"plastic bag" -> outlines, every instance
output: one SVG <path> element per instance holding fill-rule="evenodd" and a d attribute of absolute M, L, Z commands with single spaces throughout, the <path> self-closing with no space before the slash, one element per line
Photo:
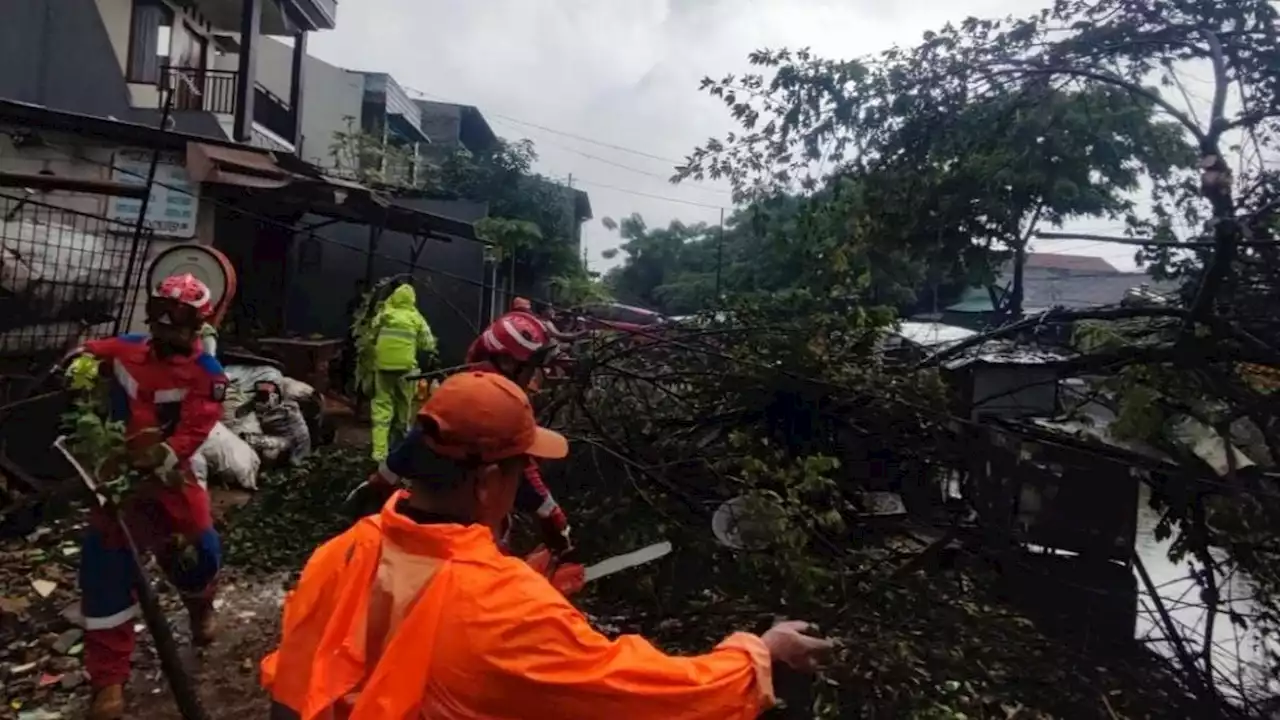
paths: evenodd
<path fill-rule="evenodd" d="M 256 482 L 261 460 L 251 445 L 239 437 L 223 424 L 218 423 L 197 453 L 202 456 L 208 468 L 207 473 L 208 478 L 221 480 L 236 487 L 251 490 L 257 490 Z"/>
<path fill-rule="evenodd" d="M 298 463 L 311 452 L 311 439 L 306 420 L 297 402 L 290 400 L 286 400 L 275 406 L 260 410 L 258 416 L 263 433 L 267 435 L 286 439 L 289 444 L 289 462 Z"/>
<path fill-rule="evenodd" d="M 196 479 L 198 485 L 203 489 L 208 490 L 208 464 L 203 454 L 198 451 L 190 459 L 190 467 L 192 472 Z"/>
<path fill-rule="evenodd" d="M 288 377 L 284 377 L 281 382 L 284 399 L 294 401 L 300 403 L 305 400 L 311 399 L 315 396 L 316 392 L 315 388 L 304 382 Z"/>
<path fill-rule="evenodd" d="M 288 438 L 270 435 L 259 434 L 245 437 L 244 441 L 256 452 L 263 462 L 276 463 L 288 459 L 293 444 Z"/>
<path fill-rule="evenodd" d="M 267 365 L 227 365 L 224 370 L 231 384 L 247 394 L 252 394 L 257 383 L 262 382 L 270 382 L 279 386 L 283 385 L 284 376 L 277 368 Z"/>

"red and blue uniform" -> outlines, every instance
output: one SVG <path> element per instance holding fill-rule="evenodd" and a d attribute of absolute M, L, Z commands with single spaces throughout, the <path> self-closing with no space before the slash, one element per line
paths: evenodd
<path fill-rule="evenodd" d="M 188 355 L 161 358 L 153 353 L 148 335 L 133 334 L 87 342 L 83 350 L 100 361 L 100 373 L 110 381 L 110 417 L 125 423 L 128 438 L 160 435 L 169 456 L 163 468 L 181 471 L 186 481 L 178 487 L 149 481 L 134 489 L 119 509 L 140 551 L 151 550 L 186 603 L 211 604 L 221 557 L 220 541 L 213 527 L 208 493 L 196 483 L 189 461 L 219 421 L 228 381 L 219 362 L 195 344 Z M 135 639 L 133 625 L 139 610 L 132 591 L 133 566 L 125 538 L 116 522 L 103 510 L 95 508 L 84 540 L 79 578 L 86 631 L 86 668 L 94 688 L 123 684 L 128 678 Z"/>

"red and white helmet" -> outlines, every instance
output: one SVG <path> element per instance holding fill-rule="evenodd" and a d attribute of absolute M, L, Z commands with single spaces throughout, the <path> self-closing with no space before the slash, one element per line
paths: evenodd
<path fill-rule="evenodd" d="M 550 340 L 545 327 L 533 316 L 522 313 L 510 313 L 497 319 L 482 333 L 480 339 L 482 348 L 491 356 L 507 356 L 519 362 L 527 362 L 537 353 L 550 347 Z"/>
<path fill-rule="evenodd" d="M 152 294 L 152 299 L 174 301 L 194 309 L 199 319 L 204 320 L 211 316 L 214 309 L 210 290 L 205 283 L 189 273 L 169 276 L 157 285 Z"/>

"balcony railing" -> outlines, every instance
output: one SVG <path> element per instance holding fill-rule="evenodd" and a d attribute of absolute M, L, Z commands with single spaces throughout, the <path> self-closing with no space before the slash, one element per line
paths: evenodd
<path fill-rule="evenodd" d="M 254 92 L 255 96 L 253 108 L 253 121 L 268 130 L 291 143 L 296 144 L 295 134 L 296 128 L 294 109 L 290 108 L 289 103 L 276 96 L 260 84 L 255 84 Z"/>
<path fill-rule="evenodd" d="M 162 84 L 170 91 L 175 93 L 173 103 L 173 110 L 199 110 L 220 114 L 234 114 L 237 103 L 236 98 L 238 82 L 238 73 L 233 71 L 194 68 L 164 67 L 162 71 Z"/>
<path fill-rule="evenodd" d="M 164 67 L 162 73 L 162 85 L 174 93 L 173 110 L 202 111 L 225 115 L 235 115 L 238 103 L 237 98 L 239 73 L 235 71 L 194 68 Z M 289 103 L 272 93 L 260 84 L 254 83 L 253 121 L 289 142 L 294 143 L 295 123 L 294 112 Z"/>

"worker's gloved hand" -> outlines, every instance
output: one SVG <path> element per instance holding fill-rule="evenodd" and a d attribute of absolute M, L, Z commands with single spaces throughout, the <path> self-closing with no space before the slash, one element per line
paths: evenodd
<path fill-rule="evenodd" d="M 549 579 L 552 585 L 563 594 L 566 598 L 571 597 L 581 591 L 585 584 L 585 569 L 583 565 L 576 563 L 565 563 L 556 568 Z"/>
<path fill-rule="evenodd" d="M 762 635 L 761 639 L 769 650 L 773 661 L 783 663 L 800 672 L 815 672 L 830 655 L 835 646 L 834 640 L 813 636 L 809 623 L 798 621 L 783 621 L 776 624 Z"/>
<path fill-rule="evenodd" d="M 179 460 L 175 452 L 166 442 L 156 440 L 161 436 L 158 430 L 147 430 L 137 434 L 127 440 L 130 464 L 135 470 L 144 475 L 153 476 L 168 485 L 181 485 L 185 478 L 178 467 Z"/>
<path fill-rule="evenodd" d="M 547 577 L 548 581 L 565 596 L 569 597 L 581 591 L 585 583 L 585 568 L 580 564 L 574 563 L 554 564 L 552 552 L 547 547 L 540 547 L 524 559 L 537 572 Z"/>
<path fill-rule="evenodd" d="M 380 472 L 376 471 L 347 495 L 344 501 L 344 508 L 350 513 L 363 516 L 377 512 L 387 502 L 397 489 L 396 484 L 387 479 Z"/>
<path fill-rule="evenodd" d="M 572 553 L 574 548 L 571 538 L 570 527 L 566 526 L 562 527 L 558 526 L 552 519 L 548 518 L 540 522 L 540 532 L 542 541 L 546 548 L 558 559 L 563 559 Z"/>

